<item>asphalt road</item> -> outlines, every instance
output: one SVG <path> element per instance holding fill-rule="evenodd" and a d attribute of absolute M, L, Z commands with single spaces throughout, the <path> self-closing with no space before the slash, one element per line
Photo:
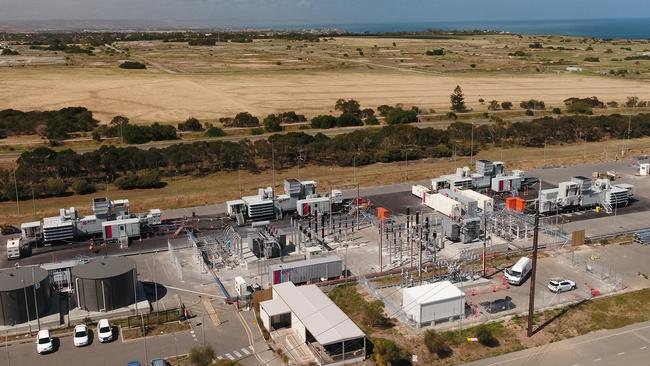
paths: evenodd
<path fill-rule="evenodd" d="M 598 365 L 607 366 L 614 365 L 637 366 L 645 366 L 650 364 L 650 322 L 645 322 L 618 329 L 591 333 L 587 335 L 526 350 L 465 364 L 465 366 L 583 366 Z"/>

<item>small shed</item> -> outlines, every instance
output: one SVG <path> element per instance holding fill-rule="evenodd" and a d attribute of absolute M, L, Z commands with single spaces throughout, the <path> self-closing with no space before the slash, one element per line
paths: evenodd
<path fill-rule="evenodd" d="M 449 281 L 443 281 L 434 283 L 403 289 L 402 309 L 407 315 L 408 319 L 412 321 L 419 327 L 463 318 L 465 313 L 465 294 L 456 286 Z"/>

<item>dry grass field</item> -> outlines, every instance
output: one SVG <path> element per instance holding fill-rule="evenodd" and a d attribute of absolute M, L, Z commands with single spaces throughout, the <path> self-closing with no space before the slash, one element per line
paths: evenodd
<path fill-rule="evenodd" d="M 650 99 L 647 81 L 650 77 L 650 61 L 624 61 L 625 57 L 639 55 L 650 47 L 646 41 L 622 42 L 598 42 L 566 37 L 539 37 L 500 35 L 437 39 L 339 38 L 318 42 L 305 42 L 278 40 L 257 40 L 249 44 L 223 43 L 213 46 L 189 46 L 185 43 L 141 42 L 120 42 L 114 45 L 96 48 L 95 55 L 65 55 L 66 65 L 35 66 L 38 59 L 63 55 L 54 52 L 30 50 L 24 46 L 17 46 L 22 58 L 30 58 L 32 62 L 0 68 L 0 109 L 50 109 L 80 105 L 91 109 L 104 123 L 119 113 L 137 122 L 175 122 L 193 116 L 203 120 L 212 120 L 245 111 L 261 116 L 271 113 L 292 110 L 311 116 L 330 112 L 337 98 L 355 98 L 365 107 L 400 103 L 441 111 L 448 110 L 450 93 L 458 83 L 463 87 L 468 105 L 475 110 L 486 110 L 486 105 L 478 104 L 478 99 L 518 102 L 530 98 L 542 99 L 548 105 L 559 106 L 565 98 L 596 96 L 602 100 L 623 102 L 627 96 L 635 95 L 644 100 Z M 148 64 L 148 70 L 123 70 L 116 67 L 123 59 L 135 59 Z M 439 48 L 446 50 L 444 56 L 427 56 L 424 52 Z M 610 76 L 609 70 L 628 69 L 627 77 Z M 570 73 L 565 70 L 568 65 L 580 65 L 584 72 Z M 545 48 L 539 49 L 528 48 L 532 42 L 541 42 Z M 585 62 L 584 57 L 598 57 L 601 62 Z M 527 55 L 519 57 L 507 55 L 517 50 Z"/>

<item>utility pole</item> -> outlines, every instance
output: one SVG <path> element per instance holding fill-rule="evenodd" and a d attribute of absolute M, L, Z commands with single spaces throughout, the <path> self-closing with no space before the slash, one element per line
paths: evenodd
<path fill-rule="evenodd" d="M 383 270 L 383 264 L 382 251 L 383 231 L 383 221 L 379 221 L 379 272 L 381 273 Z"/>
<path fill-rule="evenodd" d="M 240 199 L 242 196 L 241 176 L 241 164 L 239 164 L 238 169 L 238 176 L 239 194 Z"/>
<path fill-rule="evenodd" d="M 272 154 L 272 197 L 273 209 L 274 215 L 276 215 L 277 217 L 275 210 L 276 210 L 275 203 L 275 170 L 274 166 L 275 157 L 274 150 L 274 146 L 273 142 L 271 142 Z"/>
<path fill-rule="evenodd" d="M 32 284 L 34 300 L 35 311 L 35 315 L 37 319 L 37 324 L 39 332 L 41 329 L 40 322 L 40 318 L 38 308 L 38 303 L 36 293 L 36 287 L 34 270 L 34 266 L 32 266 Z"/>
<path fill-rule="evenodd" d="M 356 226 L 357 232 L 359 229 L 359 212 L 360 208 L 359 201 L 359 194 L 360 196 L 359 189 L 359 183 L 357 183 L 357 192 L 356 197 L 357 202 L 356 219 Z"/>
<path fill-rule="evenodd" d="M 471 136 L 471 145 L 470 150 L 471 148 L 470 159 L 470 166 L 473 166 L 473 154 L 474 136 L 474 124 L 472 121 Z"/>
<path fill-rule="evenodd" d="M 35 199 L 33 183 L 32 182 L 31 188 L 32 198 L 33 208 L 33 212 L 34 216 L 36 216 L 36 212 Z"/>
<path fill-rule="evenodd" d="M 534 301 L 535 299 L 535 287 L 537 263 L 538 245 L 539 223 L 539 201 L 538 199 L 536 210 L 534 222 L 533 246 L 532 263 L 532 268 L 530 282 L 529 304 L 528 317 L 528 323 L 527 336 L 532 338 L 533 332 Z"/>
<path fill-rule="evenodd" d="M 485 279 L 486 275 L 486 253 L 487 231 L 487 222 L 486 201 L 484 201 L 483 213 L 484 229 L 484 238 L 483 243 L 482 262 L 483 276 Z"/>

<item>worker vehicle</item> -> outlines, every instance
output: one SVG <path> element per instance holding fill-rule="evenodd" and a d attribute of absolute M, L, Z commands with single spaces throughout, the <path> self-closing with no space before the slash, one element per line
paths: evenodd
<path fill-rule="evenodd" d="M 54 348 L 53 345 L 53 341 L 51 337 L 50 338 L 50 333 L 48 329 L 41 329 L 37 334 L 36 345 L 37 343 L 37 353 L 42 354 L 52 352 Z"/>
<path fill-rule="evenodd" d="M 73 342 L 76 347 L 80 347 L 85 346 L 89 344 L 89 336 L 87 327 L 85 324 L 81 324 L 76 326 L 75 325 L 74 332 Z"/>
<path fill-rule="evenodd" d="M 107 319 L 100 319 L 97 325 L 97 333 L 99 341 L 103 343 L 105 342 L 109 342 L 114 339 L 113 338 L 113 332 L 111 327 L 110 324 Z"/>
<path fill-rule="evenodd" d="M 520 285 L 524 283 L 530 274 L 532 269 L 532 262 L 530 258 L 526 257 L 521 257 L 512 267 L 505 269 L 505 277 L 510 284 L 516 285 Z"/>
<path fill-rule="evenodd" d="M 554 279 L 550 281 L 547 287 L 548 287 L 551 292 L 558 293 L 570 291 L 576 289 L 577 287 L 576 283 L 573 281 L 565 279 Z"/>

